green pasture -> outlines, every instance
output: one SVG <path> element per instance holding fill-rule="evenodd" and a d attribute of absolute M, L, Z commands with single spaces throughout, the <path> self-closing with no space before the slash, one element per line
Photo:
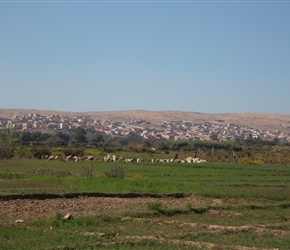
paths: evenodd
<path fill-rule="evenodd" d="M 213 163 L 195 164 L 167 163 L 83 162 L 46 161 L 38 160 L 14 160 L 0 160 L 0 198 L 16 195 L 27 194 L 45 194 L 98 193 L 118 194 L 135 193 L 147 193 L 163 195 L 168 194 L 181 194 L 185 196 L 194 194 L 198 197 L 222 200 L 216 204 L 210 202 L 200 206 L 189 204 L 178 207 L 167 207 L 163 204 L 158 202 L 147 204 L 147 212 L 121 211 L 117 213 L 80 216 L 65 222 L 61 219 L 63 215 L 56 212 L 55 217 L 39 220 L 31 220 L 19 224 L 9 223 L 2 217 L 0 221 L 0 249 L 138 249 L 277 249 L 288 250 L 290 245 L 290 166 L 278 166 Z M 120 168 L 124 175 L 107 177 L 106 172 Z"/>
<path fill-rule="evenodd" d="M 245 197 L 248 198 L 259 198 L 284 201 L 285 200 L 290 200 L 290 167 L 286 166 L 248 165 L 243 164 L 209 163 L 199 164 L 189 163 L 185 164 L 179 163 L 158 163 L 144 162 L 138 163 L 134 162 L 130 163 L 122 162 L 80 162 L 46 161 L 31 159 L 25 159 L 21 160 L 0 160 L 0 195 L 5 195 L 33 193 L 56 193 L 58 194 L 83 192 L 120 193 L 154 193 L 158 194 L 171 193 L 197 194 L 203 196 L 221 198 Z M 109 178 L 105 176 L 106 171 L 114 170 L 119 169 L 124 172 L 123 178 Z"/>

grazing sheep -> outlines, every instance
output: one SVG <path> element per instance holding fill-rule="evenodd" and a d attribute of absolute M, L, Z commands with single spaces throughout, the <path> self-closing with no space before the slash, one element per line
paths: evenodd
<path fill-rule="evenodd" d="M 121 155 L 117 160 L 117 162 L 124 160 L 125 157 Z"/>
<path fill-rule="evenodd" d="M 50 158 L 47 159 L 47 161 L 54 160 L 56 159 L 56 157 L 52 155 L 48 157 Z"/>
<path fill-rule="evenodd" d="M 128 158 L 124 161 L 129 162 L 134 162 L 134 158 Z"/>
<path fill-rule="evenodd" d="M 192 163 L 193 161 L 193 157 L 187 157 L 186 159 L 185 157 L 185 162 L 188 163 Z"/>
<path fill-rule="evenodd" d="M 112 159 L 110 155 L 108 155 L 104 157 L 104 162 L 105 162 L 109 161 L 109 163 Z"/>
<path fill-rule="evenodd" d="M 89 161 L 97 161 L 98 159 L 98 157 L 90 156 L 86 156 L 86 159 L 84 160 Z"/>
<path fill-rule="evenodd" d="M 65 159 L 65 161 L 72 161 L 73 160 L 73 156 L 72 155 L 68 155 Z"/>

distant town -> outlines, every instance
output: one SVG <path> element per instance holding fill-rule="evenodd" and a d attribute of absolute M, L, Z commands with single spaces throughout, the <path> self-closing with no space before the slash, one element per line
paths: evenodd
<path fill-rule="evenodd" d="M 197 140 L 226 141 L 243 140 L 250 137 L 255 138 L 259 138 L 263 140 L 276 140 L 281 143 L 290 141 L 290 135 L 284 132 L 278 131 L 267 131 L 256 128 L 252 128 L 244 126 L 240 126 L 235 124 L 222 124 L 223 121 L 212 123 L 208 122 L 198 123 L 191 121 L 164 121 L 156 126 L 152 126 L 150 121 L 139 119 L 128 119 L 123 121 L 103 120 L 96 120 L 87 115 L 80 115 L 72 117 L 57 114 L 49 115 L 41 115 L 37 113 L 31 113 L 27 115 L 15 115 L 10 118 L 0 118 L 0 130 L 11 128 L 18 130 L 31 130 L 47 132 L 60 131 L 74 132 L 76 128 L 80 126 L 86 130 L 93 132 L 102 133 L 111 136 L 123 137 L 130 135 L 137 135 L 145 139 L 172 140 L 185 140 L 192 141 Z"/>

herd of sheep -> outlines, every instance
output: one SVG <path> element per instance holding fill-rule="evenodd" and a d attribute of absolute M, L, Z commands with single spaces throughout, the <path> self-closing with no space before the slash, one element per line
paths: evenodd
<path fill-rule="evenodd" d="M 104 156 L 103 161 L 106 162 L 121 162 L 119 161 L 128 162 L 136 162 L 138 163 L 143 162 L 147 162 L 174 163 L 203 163 L 207 162 L 205 160 L 194 157 L 189 156 L 189 157 L 183 159 L 177 158 L 179 157 L 160 159 L 152 159 L 132 158 L 126 158 L 122 156 L 117 157 L 116 155 L 106 155 L 108 156 Z M 94 161 L 103 160 L 98 158 L 100 157 L 88 156 L 76 156 L 70 155 L 65 158 L 66 162 L 72 161 L 76 162 L 81 161 Z M 44 155 L 41 158 L 48 161 L 54 160 L 61 159 L 60 157 L 51 155 L 52 156 Z"/>

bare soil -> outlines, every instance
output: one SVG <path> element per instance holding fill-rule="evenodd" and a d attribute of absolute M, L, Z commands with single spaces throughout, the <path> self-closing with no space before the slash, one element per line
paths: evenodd
<path fill-rule="evenodd" d="M 148 212 L 147 203 L 152 202 L 160 202 L 164 205 L 170 207 L 183 207 L 190 203 L 195 206 L 198 206 L 210 202 L 214 204 L 219 204 L 220 200 L 215 199 L 211 201 L 207 199 L 202 198 L 191 195 L 193 196 L 182 198 L 165 198 L 143 197 L 99 197 L 79 196 L 72 198 L 46 198 L 37 199 L 33 198 L 15 199 L 0 199 L 0 218 L 9 218 L 9 220 L 26 220 L 30 219 L 34 220 L 42 218 L 47 218 L 55 216 L 56 213 L 60 213 L 65 214 L 69 213 L 74 216 L 108 214 L 120 213 L 128 211 L 135 212 Z"/>

